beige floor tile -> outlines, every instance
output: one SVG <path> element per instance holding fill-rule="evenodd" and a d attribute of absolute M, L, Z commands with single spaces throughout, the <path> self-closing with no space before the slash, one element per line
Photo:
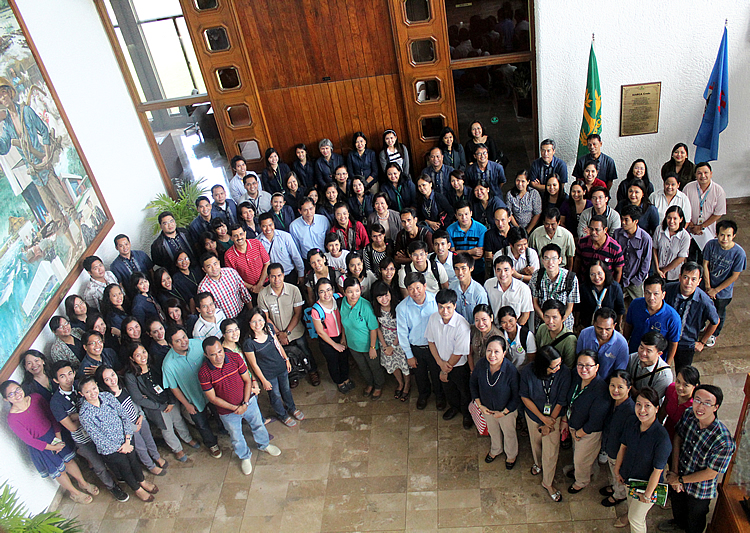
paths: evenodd
<path fill-rule="evenodd" d="M 435 491 L 426 491 L 422 492 L 407 492 L 407 511 L 415 511 L 438 510 L 438 493 Z"/>
<path fill-rule="evenodd" d="M 438 509 L 473 508 L 477 508 L 481 506 L 480 491 L 479 487 L 474 489 L 454 490 L 440 490 L 437 492 L 438 502 Z"/>
<path fill-rule="evenodd" d="M 437 530 L 438 518 L 438 511 L 434 509 L 432 510 L 410 510 L 406 511 L 406 529 L 409 531 L 418 531 Z"/>
<path fill-rule="evenodd" d="M 138 519 L 115 520 L 105 519 L 101 521 L 99 532 L 102 533 L 134 533 L 138 524 Z"/>
<path fill-rule="evenodd" d="M 138 521 L 136 529 L 137 533 L 157 533 L 170 532 L 173 530 L 176 518 L 159 518 L 151 519 L 143 518 Z"/>

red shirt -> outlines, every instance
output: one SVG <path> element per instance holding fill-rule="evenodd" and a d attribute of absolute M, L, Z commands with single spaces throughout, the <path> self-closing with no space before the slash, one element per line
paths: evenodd
<path fill-rule="evenodd" d="M 366 230 L 362 222 L 349 220 L 349 224 L 346 231 L 341 228 L 338 224 L 333 224 L 330 230 L 330 233 L 339 233 L 343 239 L 343 249 L 351 251 L 355 251 L 363 249 L 370 241 Z"/>
<path fill-rule="evenodd" d="M 688 407 L 691 407 L 693 402 L 691 397 L 686 403 L 679 404 L 674 382 L 667 387 L 664 400 L 667 417 L 664 422 L 664 426 L 672 440 L 675 434 L 675 427 Z"/>
<path fill-rule="evenodd" d="M 255 239 L 247 239 L 247 247 L 246 251 L 243 255 L 237 250 L 236 246 L 232 246 L 225 254 L 224 258 L 226 266 L 233 268 L 237 271 L 244 282 L 254 285 L 260 281 L 260 277 L 264 265 L 270 263 L 270 256 L 261 243 Z"/>
<path fill-rule="evenodd" d="M 209 391 L 213 389 L 218 397 L 234 405 L 240 405 L 244 399 L 244 382 L 240 375 L 247 372 L 248 370 L 243 358 L 231 351 L 225 350 L 224 364 L 221 368 L 217 368 L 206 358 L 198 372 L 199 381 L 203 391 Z M 220 415 L 233 413 L 230 410 L 217 406 L 217 410 Z"/>

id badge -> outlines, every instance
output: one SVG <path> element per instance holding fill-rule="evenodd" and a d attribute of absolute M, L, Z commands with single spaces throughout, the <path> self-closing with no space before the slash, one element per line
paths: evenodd
<path fill-rule="evenodd" d="M 546 416 L 550 416 L 552 411 L 552 405 L 550 404 L 545 404 L 543 410 L 543 414 Z"/>
<path fill-rule="evenodd" d="M 702 215 L 698 217 L 698 225 L 703 224 L 703 219 Z"/>
<path fill-rule="evenodd" d="M 155 390 L 156 394 L 160 394 L 163 392 L 163 388 L 157 384 L 154 384 L 154 392 Z"/>
<path fill-rule="evenodd" d="M 570 407 L 567 409 L 566 416 L 569 420 L 570 419 L 572 412 L 571 408 Z"/>

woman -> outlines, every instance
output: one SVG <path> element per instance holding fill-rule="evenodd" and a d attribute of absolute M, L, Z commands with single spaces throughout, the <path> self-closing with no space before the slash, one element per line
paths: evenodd
<path fill-rule="evenodd" d="M 324 214 L 321 206 L 321 202 L 319 200 L 319 191 L 317 187 L 318 186 L 314 186 L 309 188 L 305 191 L 305 197 L 310 198 L 314 202 L 315 208 L 315 214 Z"/>
<path fill-rule="evenodd" d="M 465 185 L 465 173 L 461 170 L 455 170 L 450 173 L 450 188 L 447 193 L 446 197 L 451 205 L 455 206 L 459 200 L 464 200 L 471 203 L 473 199 L 472 193 L 473 189 Z"/>
<path fill-rule="evenodd" d="M 606 187 L 606 183 L 598 178 L 598 172 L 599 168 L 597 162 L 592 160 L 587 162 L 584 168 L 583 180 L 585 193 L 586 198 L 590 198 L 592 189 L 596 187 Z"/>
<path fill-rule="evenodd" d="M 275 229 L 289 232 L 290 225 L 296 217 L 291 207 L 286 204 L 284 194 L 276 191 L 272 196 L 271 202 L 272 206 L 271 213 Z"/>
<path fill-rule="evenodd" d="M 659 404 L 659 394 L 651 387 L 644 387 L 639 392 L 635 402 L 635 411 L 637 418 L 628 425 L 623 433 L 615 467 L 615 472 L 620 482 L 628 485 L 630 480 L 648 481 L 644 491 L 636 499 L 628 498 L 628 514 L 619 518 L 613 525 L 618 528 L 625 527 L 629 524 L 632 533 L 647 533 L 646 516 L 653 504 L 652 497 L 658 484 L 663 481 L 665 468 L 672 449 L 668 433 L 657 419 Z"/>
<path fill-rule="evenodd" d="M 534 335 L 527 326 L 518 324 L 515 310 L 510 306 L 503 306 L 498 311 L 498 320 L 508 347 L 508 356 L 516 368 L 520 371 L 523 366 L 534 360 L 536 354 L 537 348 Z"/>
<path fill-rule="evenodd" d="M 85 324 L 87 319 L 88 307 L 84 300 L 79 295 L 70 295 L 65 299 L 64 306 L 68 320 L 72 328 L 79 331 L 79 333 L 83 333 L 86 327 Z"/>
<path fill-rule="evenodd" d="M 491 447 L 485 458 L 485 463 L 491 463 L 504 451 L 506 455 L 505 467 L 510 471 L 515 465 L 518 452 L 518 443 L 516 430 L 519 402 L 519 374 L 512 362 L 506 358 L 507 344 L 502 337 L 496 336 L 488 340 L 485 357 L 478 360 L 470 378 L 470 387 L 472 400 L 485 419 L 491 440 Z"/>
<path fill-rule="evenodd" d="M 132 439 L 135 428 L 120 404 L 110 392 L 100 392 L 94 377 L 87 377 L 79 381 L 77 388 L 83 399 L 80 403 L 79 418 L 81 424 L 91 438 L 105 463 L 117 478 L 122 479 L 128 484 L 138 498 L 145 502 L 152 502 L 159 489 L 156 485 L 145 480 L 132 443 Z"/>
<path fill-rule="evenodd" d="M 327 217 L 331 227 L 335 222 L 335 208 L 340 202 L 345 200 L 339 198 L 339 189 L 335 182 L 328 182 L 323 189 L 323 194 L 325 198 L 321 203 L 321 213 Z"/>
<path fill-rule="evenodd" d="M 468 164 L 472 164 L 476 163 L 475 153 L 477 144 L 483 144 L 487 147 L 489 160 L 498 162 L 498 151 L 495 142 L 489 135 L 485 135 L 481 122 L 477 121 L 473 121 L 470 125 L 468 131 L 469 139 L 465 144 L 465 152 Z"/>
<path fill-rule="evenodd" d="M 396 264 L 393 258 L 388 256 L 381 260 L 378 266 L 378 280 L 383 282 L 387 286 L 392 298 L 392 300 L 394 307 L 401 301 L 402 295 L 398 286 L 398 280 L 396 275 L 397 271 Z"/>
<path fill-rule="evenodd" d="M 691 242 L 690 236 L 686 229 L 686 219 L 680 207 L 675 205 L 668 208 L 660 229 L 655 232 L 653 242 L 652 251 L 655 273 L 669 281 L 679 280 L 681 267 L 687 259 Z"/>
<path fill-rule="evenodd" d="M 323 187 L 326 183 L 334 181 L 334 172 L 337 167 L 344 164 L 343 157 L 333 151 L 333 144 L 329 139 L 325 138 L 319 142 L 319 151 L 322 156 L 315 160 L 315 178 L 318 185 Z"/>
<path fill-rule="evenodd" d="M 167 301 L 165 310 L 166 316 L 165 324 L 167 327 L 171 325 L 178 325 L 186 328 L 189 336 L 192 336 L 193 329 L 198 317 L 196 314 L 189 314 L 183 303 L 175 299 L 171 299 Z"/>
<path fill-rule="evenodd" d="M 678 175 L 679 187 L 681 191 L 688 183 L 695 181 L 694 171 L 696 166 L 688 159 L 689 153 L 687 145 L 683 143 L 678 143 L 673 147 L 671 159 L 663 165 L 661 169 L 662 179 L 668 174 L 672 172 Z"/>
<path fill-rule="evenodd" d="M 676 426 L 687 408 L 692 406 L 692 401 L 694 390 L 700 383 L 700 373 L 694 366 L 686 366 L 677 371 L 677 376 L 674 383 L 670 384 L 666 390 L 664 399 L 661 406 L 658 419 L 662 421 L 672 441 L 676 431 Z"/>
<path fill-rule="evenodd" d="M 442 150 L 445 165 L 452 167 L 456 170 L 465 171 L 467 167 L 467 162 L 464 148 L 461 144 L 455 132 L 449 127 L 445 127 L 441 132 L 440 139 L 437 146 Z"/>
<path fill-rule="evenodd" d="M 506 201 L 511 213 L 511 223 L 524 228 L 529 233 L 535 228 L 541 214 L 542 208 L 542 201 L 538 191 L 533 188 L 529 188 L 528 171 L 522 170 L 517 173 L 515 180 L 515 186 L 506 194 Z"/>
<path fill-rule="evenodd" d="M 339 202 L 335 207 L 335 218 L 330 230 L 331 233 L 338 233 L 342 238 L 343 244 L 343 248 L 351 252 L 363 249 L 369 242 L 369 238 L 366 230 L 363 224 L 357 220 L 352 221 L 350 217 L 349 207 L 343 202 Z"/>
<path fill-rule="evenodd" d="M 48 403 L 58 386 L 50 379 L 46 356 L 37 350 L 32 349 L 27 351 L 22 355 L 21 360 L 24 375 L 22 382 L 25 392 L 29 395 L 36 393 L 43 397 Z"/>
<path fill-rule="evenodd" d="M 256 307 L 251 310 L 249 314 L 250 333 L 248 337 L 243 344 L 243 351 L 254 376 L 258 379 L 268 394 L 271 405 L 277 417 L 288 427 L 296 427 L 297 421 L 304 420 L 304 414 L 295 405 L 289 382 L 289 371 L 291 371 L 291 364 L 275 333 L 273 325 L 268 324 L 262 311 Z"/>
<path fill-rule="evenodd" d="M 577 235 L 579 221 L 581 213 L 586 209 L 593 206 L 591 200 L 585 198 L 585 185 L 583 181 L 577 180 L 570 186 L 570 194 L 568 200 L 562 204 L 560 224 L 567 229 L 574 235 Z"/>
<path fill-rule="evenodd" d="M 379 154 L 379 161 L 381 170 L 387 174 L 387 169 L 390 164 L 394 163 L 398 165 L 399 173 L 403 172 L 407 178 L 410 173 L 410 168 L 409 152 L 406 146 L 399 142 L 395 130 L 389 129 L 384 131 L 383 136 L 383 149 Z"/>
<path fill-rule="evenodd" d="M 180 252 L 175 261 L 176 270 L 172 278 L 173 286 L 182 297 L 181 300 L 187 302 L 187 307 L 191 313 L 195 313 L 195 303 L 194 299 L 198 291 L 198 287 L 204 276 L 204 272 L 200 269 L 198 269 L 191 265 L 189 256 L 184 252 Z M 252 238 L 248 234 L 248 238 Z"/>
<path fill-rule="evenodd" d="M 128 357 L 129 369 L 125 376 L 127 390 L 134 404 L 144 411 L 149 421 L 161 430 L 162 437 L 174 454 L 176 459 L 181 462 L 186 462 L 188 458 L 183 449 L 180 439 L 193 448 L 198 448 L 199 444 L 192 437 L 185 421 L 181 415 L 179 405 L 171 390 L 162 388 L 162 377 L 158 365 L 152 364 L 150 354 L 141 343 L 133 343 L 130 348 Z"/>
<path fill-rule="evenodd" d="M 298 175 L 293 170 L 287 174 L 285 181 L 286 191 L 284 194 L 284 198 L 286 205 L 290 207 L 296 218 L 298 215 L 298 208 L 304 198 L 304 189 L 300 185 Z"/>
<path fill-rule="evenodd" d="M 260 231 L 256 224 L 256 214 L 255 207 L 249 202 L 242 202 L 238 207 L 238 217 L 240 220 L 240 224 L 245 231 L 247 239 L 255 239 L 260 233 Z"/>
<path fill-rule="evenodd" d="M 87 331 L 92 330 L 99 332 L 104 337 L 104 347 L 114 350 L 115 353 L 119 353 L 120 347 L 119 339 L 113 334 L 110 327 L 106 322 L 102 314 L 96 313 L 89 313 L 87 320 Z"/>
<path fill-rule="evenodd" d="M 349 377 L 349 351 L 346 346 L 346 339 L 338 303 L 334 296 L 335 292 L 333 283 L 327 278 L 322 278 L 315 284 L 315 292 L 318 300 L 312 305 L 311 317 L 315 330 L 319 338 L 319 348 L 326 359 L 330 376 L 340 392 L 346 394 L 355 388 L 355 384 Z"/>
<path fill-rule="evenodd" d="M 206 231 L 201 234 L 199 238 L 199 255 L 206 253 L 212 253 L 217 255 L 223 268 L 225 266 L 224 259 L 225 249 L 220 245 L 216 234 L 211 231 Z"/>
<path fill-rule="evenodd" d="M 385 169 L 386 181 L 382 187 L 382 192 L 386 193 L 390 200 L 390 204 L 399 212 L 405 208 L 413 206 L 416 198 L 416 188 L 412 180 L 406 174 L 402 173 L 401 166 L 397 163 L 389 163 Z"/>
<path fill-rule="evenodd" d="M 141 323 L 145 323 L 148 318 L 164 318 L 164 314 L 160 305 L 152 295 L 150 289 L 150 283 L 146 275 L 140 272 L 135 272 L 130 279 L 130 292 L 132 296 L 132 315 L 136 317 Z"/>
<path fill-rule="evenodd" d="M 173 283 L 173 279 L 169 273 L 165 268 L 157 267 L 154 272 L 154 279 L 156 287 L 156 298 L 162 310 L 168 300 L 172 298 L 178 299 L 187 305 L 187 301 L 183 295 L 177 290 Z"/>
<path fill-rule="evenodd" d="M 351 179 L 351 186 L 352 194 L 348 200 L 348 205 L 354 219 L 365 224 L 373 211 L 372 197 L 370 191 L 366 190 L 365 180 L 362 176 L 356 175 Z"/>
<path fill-rule="evenodd" d="M 286 191 L 284 180 L 291 170 L 289 166 L 281 160 L 277 151 L 274 147 L 270 147 L 265 150 L 264 159 L 266 165 L 261 174 L 261 179 L 263 190 L 271 194 L 278 192 L 283 193 Z"/>
<path fill-rule="evenodd" d="M 115 336 L 120 337 L 122 320 L 130 314 L 130 306 L 123 291 L 118 284 L 110 284 L 104 290 L 102 302 L 102 313 Z"/>
<path fill-rule="evenodd" d="M 682 210 L 686 220 L 691 220 L 692 212 L 692 208 L 689 200 L 685 194 L 679 190 L 679 179 L 676 173 L 669 173 L 664 177 L 663 184 L 663 190 L 652 193 L 649 197 L 650 203 L 655 206 L 659 214 L 659 220 L 663 221 L 668 208 L 674 206 L 679 206 Z"/>
<path fill-rule="evenodd" d="M 157 370 L 161 371 L 162 364 L 164 359 L 171 348 L 166 339 L 166 329 L 164 323 L 158 319 L 152 319 L 147 321 L 144 327 L 148 336 L 146 346 L 149 353 L 150 364 Z M 130 349 L 132 350 L 133 346 L 139 343 L 130 343 Z"/>
<path fill-rule="evenodd" d="M 632 163 L 625 180 L 620 183 L 617 190 L 616 199 L 617 203 L 623 202 L 627 197 L 628 193 L 628 189 L 635 179 L 643 181 L 646 186 L 647 196 L 653 195 L 654 187 L 650 180 L 646 164 L 643 159 L 637 159 Z"/>
<path fill-rule="evenodd" d="M 576 368 L 572 376 L 571 384 L 568 396 L 568 408 L 561 421 L 561 431 L 569 430 L 574 442 L 574 469 L 571 473 L 575 480 L 568 488 L 569 494 L 575 494 L 581 491 L 590 483 L 592 467 L 598 456 L 601 446 L 603 424 L 609 408 L 609 396 L 606 383 L 598 374 L 598 353 L 592 350 L 584 350 L 578 354 Z"/>
<path fill-rule="evenodd" d="M 351 180 L 346 165 L 342 164 L 335 168 L 333 183 L 337 186 L 338 196 L 338 200 L 342 202 L 347 202 L 352 192 L 351 189 Z"/>
<path fill-rule="evenodd" d="M 657 209 L 649 202 L 645 183 L 641 180 L 636 179 L 632 181 L 627 190 L 627 199 L 617 205 L 616 211 L 621 214 L 623 209 L 626 205 L 637 205 L 641 210 L 641 216 L 638 222 L 638 226 L 652 236 L 658 227 L 660 222 Z"/>
<path fill-rule="evenodd" d="M 502 337 L 503 333 L 500 329 L 496 327 L 492 310 L 488 304 L 478 304 L 473 311 L 474 323 L 470 329 L 470 347 L 471 357 L 468 358 L 470 368 L 473 372 L 476 362 L 484 357 L 487 349 L 487 344 L 492 337 Z"/>
<path fill-rule="evenodd" d="M 337 287 L 336 273 L 333 268 L 329 268 L 326 256 L 322 250 L 315 248 L 308 251 L 307 260 L 311 267 L 305 276 L 304 283 L 307 288 L 308 302 L 312 305 L 316 300 L 316 287 L 318 282 L 322 279 L 328 279 L 333 287 Z"/>
<path fill-rule="evenodd" d="M 439 229 L 444 229 L 452 223 L 454 219 L 454 210 L 446 198 L 440 193 L 433 190 L 433 179 L 428 175 L 424 174 L 419 177 L 417 183 L 417 187 L 419 194 L 417 201 L 417 208 L 420 221 L 424 221 L 433 232 Z"/>
<path fill-rule="evenodd" d="M 580 303 L 574 306 L 576 330 L 581 330 L 591 325 L 594 312 L 601 307 L 607 307 L 614 310 L 618 317 L 618 326 L 621 326 L 623 317 L 626 311 L 622 289 L 618 282 L 614 281 L 612 274 L 607 264 L 600 260 L 594 260 L 588 270 L 588 275 L 583 277 L 580 293 Z"/>
<path fill-rule="evenodd" d="M 343 283 L 343 288 L 345 297 L 342 301 L 340 311 L 342 325 L 345 332 L 348 347 L 366 383 L 363 393 L 364 397 L 372 396 L 373 401 L 379 399 L 382 395 L 382 391 L 385 381 L 385 377 L 378 353 L 378 331 L 379 325 L 370 303 L 364 296 L 364 292 L 359 279 L 349 275 Z"/>
<path fill-rule="evenodd" d="M 560 445 L 560 419 L 564 409 L 567 405 L 567 397 L 571 379 L 569 370 L 562 361 L 560 353 L 553 346 L 544 346 L 538 351 L 534 360 L 520 372 L 520 396 L 525 408 L 525 413 L 534 462 L 530 473 L 535 476 L 542 473 L 542 485 L 548 492 L 553 501 L 558 502 L 562 500 L 561 492 L 553 486 Z"/>
<path fill-rule="evenodd" d="M 215 238 L 216 243 L 222 257 L 231 246 L 232 248 L 233 242 L 228 232 L 228 227 L 226 221 L 222 218 L 216 217 L 211 220 L 210 226 Z"/>
<path fill-rule="evenodd" d="M 482 224 L 489 229 L 495 226 L 494 215 L 498 208 L 506 207 L 504 203 L 500 197 L 492 195 L 490 182 L 484 179 L 480 179 L 475 185 L 471 200 L 471 204 L 473 219 Z"/>
<path fill-rule="evenodd" d="M 367 147 L 367 139 L 363 133 L 358 131 L 353 134 L 353 149 L 347 156 L 347 165 L 348 171 L 351 176 L 360 176 L 364 178 L 364 188 L 373 194 L 377 193 L 377 180 L 379 173 L 376 154 L 373 150 Z"/>
<path fill-rule="evenodd" d="M 120 354 L 120 360 L 127 364 L 129 350 L 133 343 L 145 343 L 145 339 L 143 339 L 143 329 L 138 319 L 132 315 L 124 319 L 122 325 L 121 347 Z"/>
<path fill-rule="evenodd" d="M 568 196 L 562 187 L 559 178 L 556 174 L 549 176 L 545 185 L 545 190 L 542 196 L 542 212 L 549 208 L 554 207 L 560 210 L 564 204 L 568 201 Z"/>
<path fill-rule="evenodd" d="M 368 225 L 378 224 L 384 227 L 386 239 L 394 241 L 398 233 L 401 229 L 401 224 L 400 213 L 390 208 L 388 196 L 386 193 L 381 191 L 373 196 L 373 212 L 368 216 L 367 221 Z"/>
<path fill-rule="evenodd" d="M 339 277 L 338 282 L 338 286 L 342 288 L 342 293 L 345 280 L 348 278 L 356 279 L 360 283 L 362 296 L 369 301 L 370 299 L 370 290 L 373 284 L 377 279 L 374 273 L 365 269 L 363 255 L 357 252 L 352 252 L 347 256 L 346 261 L 347 269 L 346 274 Z"/>
<path fill-rule="evenodd" d="M 388 374 L 394 375 L 398 385 L 394 394 L 394 398 L 404 403 L 409 401 L 411 383 L 410 372 L 405 353 L 398 340 L 395 305 L 389 287 L 381 281 L 377 281 L 372 288 L 372 307 L 379 324 L 378 337 L 381 347 L 380 361 Z"/>
<path fill-rule="evenodd" d="M 50 350 L 51 362 L 62 360 L 66 360 L 70 362 L 74 369 L 77 369 L 85 354 L 78 330 L 73 331 L 70 324 L 67 319 L 61 316 L 54 316 L 50 319 L 49 326 L 56 338 Z"/>
<path fill-rule="evenodd" d="M 386 230 L 381 224 L 377 223 L 370 224 L 370 234 L 371 242 L 366 246 L 362 252 L 365 270 L 376 278 L 379 273 L 379 266 L 381 261 L 386 257 L 392 257 L 395 253 L 393 240 L 386 237 Z"/>
<path fill-rule="evenodd" d="M 299 190 L 304 190 L 315 185 L 315 162 L 308 157 L 307 149 L 305 144 L 300 143 L 294 146 L 296 158 L 292 165 L 292 170 L 296 179 L 296 184 Z M 287 176 L 287 193 L 293 192 L 289 182 L 289 178 Z M 298 190 L 294 188 L 294 193 Z M 287 201 L 288 205 L 291 202 Z"/>
<path fill-rule="evenodd" d="M 635 417 L 635 404 L 631 396 L 631 376 L 626 370 L 618 369 L 613 372 L 608 379 L 610 395 L 613 401 L 605 426 L 603 434 L 603 448 L 606 453 L 610 471 L 610 485 L 600 489 L 600 494 L 605 497 L 600 503 L 607 508 L 615 506 L 627 498 L 627 491 L 625 485 L 621 483 L 615 472 L 615 466 L 620 447 L 621 436 L 625 428 Z"/>
<path fill-rule="evenodd" d="M 22 387 L 15 381 L 9 380 L 0 384 L 0 392 L 5 400 L 11 405 L 7 418 L 8 427 L 26 444 L 34 466 L 43 478 L 52 477 L 69 493 L 70 499 L 76 503 L 89 504 L 93 501 L 92 497 L 99 493 L 99 488 L 86 482 L 74 458 L 77 453 L 62 441 L 62 428 L 51 413 L 48 403 L 38 394 L 26 395 Z M 71 477 L 75 479 L 81 490 L 77 489 L 72 482 Z"/>

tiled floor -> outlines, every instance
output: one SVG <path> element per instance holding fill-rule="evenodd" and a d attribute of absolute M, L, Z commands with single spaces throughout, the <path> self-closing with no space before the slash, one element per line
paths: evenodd
<path fill-rule="evenodd" d="M 388 394 L 378 401 L 361 401 L 360 389 L 344 397 L 337 392 L 326 377 L 317 389 L 304 382 L 294 392 L 295 400 L 308 416 L 297 428 L 289 429 L 276 422 L 268 426 L 283 454 L 278 459 L 255 451 L 253 475 L 243 476 L 226 436 L 219 439 L 225 454 L 219 461 L 211 458 L 205 449 L 190 453 L 191 461 L 185 465 L 171 459 L 167 476 L 155 479 L 161 489 L 154 503 L 145 504 L 132 497 L 128 503 L 116 503 L 105 491 L 89 506 L 75 505 L 65 498 L 60 507 L 65 516 L 78 516 L 87 532 L 122 533 L 155 531 L 180 533 L 255 531 L 263 532 L 437 530 L 495 533 L 528 533 L 611 532 L 616 510 L 601 507 L 598 489 L 607 483 L 605 469 L 597 467 L 591 487 L 574 496 L 564 491 L 568 484 L 561 468 L 571 463 L 571 451 L 561 453 L 556 484 L 565 493 L 562 503 L 551 502 L 538 477 L 530 476 L 531 457 L 527 439 L 519 438 L 521 446 L 518 466 L 508 473 L 502 460 L 487 465 L 484 461 L 489 441 L 461 428 L 461 417 L 445 423 L 430 403 L 426 411 L 417 411 L 413 402 L 407 405 L 392 399 L 393 382 L 388 384 Z M 742 275 L 735 290 L 735 298 L 728 310 L 728 325 L 715 348 L 707 350 L 696 359 L 704 381 L 722 386 L 726 396 L 719 416 L 734 430 L 742 400 L 742 389 L 750 362 L 745 326 L 750 318 L 750 291 L 747 275 Z M 741 227 L 738 241 L 749 251 L 748 218 L 744 205 L 729 210 Z M 653 532 L 655 523 L 671 515 L 656 507 L 649 514 L 649 527 Z M 616 511 L 626 513 L 624 503 Z"/>

